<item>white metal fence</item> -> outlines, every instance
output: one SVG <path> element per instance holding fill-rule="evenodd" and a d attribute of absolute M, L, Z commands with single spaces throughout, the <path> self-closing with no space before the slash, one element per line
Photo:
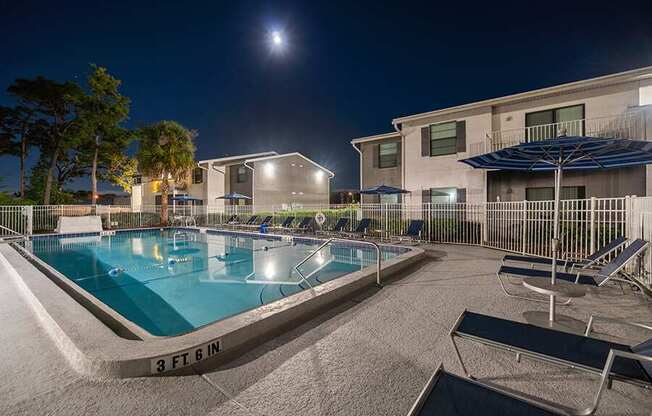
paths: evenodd
<path fill-rule="evenodd" d="M 551 256 L 550 241 L 553 230 L 553 201 L 520 201 L 515 202 L 502 202 L 443 204 L 373 204 L 294 206 L 228 206 L 224 207 L 180 206 L 169 207 L 169 221 L 181 220 L 185 217 L 193 217 L 199 226 L 218 226 L 224 224 L 235 214 L 243 220 L 254 214 L 260 217 L 271 216 L 273 225 L 279 225 L 289 216 L 295 217 L 295 224 L 304 216 L 314 217 L 320 211 L 326 218 L 322 228 L 331 228 L 342 216 L 349 219 L 348 229 L 353 231 L 364 217 L 371 220 L 370 232 L 383 237 L 397 236 L 405 232 L 410 221 L 417 219 L 425 221 L 421 240 L 432 242 L 479 245 L 531 255 Z M 625 197 L 621 198 L 597 198 L 562 201 L 561 212 L 562 257 L 581 258 L 619 236 L 652 240 L 652 198 Z M 160 206 L 144 206 L 135 211 L 128 206 L 57 205 L 53 206 L 0 206 L 0 236 L 16 233 L 25 234 L 49 233 L 55 231 L 59 216 L 100 215 L 105 229 L 135 228 L 160 225 Z M 649 250 L 645 260 L 646 270 L 652 271 L 652 255 Z M 652 287 L 652 279 L 646 274 L 645 283 Z"/>

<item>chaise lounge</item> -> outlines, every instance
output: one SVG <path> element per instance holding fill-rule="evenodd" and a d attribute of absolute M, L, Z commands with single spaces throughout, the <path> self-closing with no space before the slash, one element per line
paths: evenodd
<path fill-rule="evenodd" d="M 611 280 L 623 282 L 630 284 L 637 285 L 635 281 L 616 277 L 628 263 L 648 248 L 649 244 L 646 240 L 636 239 L 628 246 L 615 258 L 609 263 L 605 265 L 594 274 L 584 274 L 581 272 L 574 273 L 556 272 L 556 279 L 569 282 L 597 287 L 601 287 Z M 543 300 L 527 296 L 518 295 L 507 290 L 503 282 L 502 277 L 507 276 L 519 278 L 551 278 L 551 270 L 531 269 L 502 265 L 498 271 L 497 276 L 502 289 L 507 296 L 531 300 L 543 301 Z M 565 303 L 566 304 L 570 303 L 570 299 Z"/>
<path fill-rule="evenodd" d="M 571 409 L 560 407 L 561 414 L 588 415 L 595 412 L 605 388 L 609 389 L 613 380 L 624 382 L 648 389 L 652 389 L 652 338 L 636 345 L 626 345 L 589 337 L 593 322 L 598 319 L 632 326 L 652 331 L 652 326 L 638 323 L 618 321 L 610 319 L 591 317 L 584 336 L 564 332 L 476 313 L 464 310 L 449 333 L 458 359 L 464 372 L 469 378 L 473 378 L 463 361 L 456 342 L 456 338 L 464 339 L 516 354 L 517 362 L 523 356 L 587 372 L 601 377 L 599 387 L 590 406 L 583 409 Z"/>

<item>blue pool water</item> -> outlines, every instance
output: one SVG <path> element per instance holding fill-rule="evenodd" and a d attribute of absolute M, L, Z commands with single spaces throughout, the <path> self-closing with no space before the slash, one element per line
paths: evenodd
<path fill-rule="evenodd" d="M 293 267 L 318 246 L 319 242 L 304 239 L 291 241 L 276 238 L 229 233 L 199 233 L 195 231 L 164 229 L 119 232 L 112 236 L 37 237 L 26 244 L 26 249 L 120 314 L 154 335 L 163 336 L 179 335 L 205 325 L 277 300 L 309 288 Z M 370 247 L 337 244 L 324 248 L 300 269 L 311 285 L 315 286 L 375 263 L 376 252 Z M 407 250 L 394 247 L 383 247 L 383 259 L 391 258 Z"/>

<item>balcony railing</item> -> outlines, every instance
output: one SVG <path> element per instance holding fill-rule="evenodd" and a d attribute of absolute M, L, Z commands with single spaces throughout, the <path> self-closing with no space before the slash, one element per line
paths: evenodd
<path fill-rule="evenodd" d="M 639 111 L 632 111 L 620 115 L 577 120 L 512 129 L 493 131 L 487 134 L 487 139 L 485 143 L 471 149 L 473 153 L 489 152 L 515 145 L 519 143 L 544 140 L 558 137 L 563 135 L 570 136 L 582 135 L 596 137 L 646 140 L 645 119 L 643 112 Z"/>

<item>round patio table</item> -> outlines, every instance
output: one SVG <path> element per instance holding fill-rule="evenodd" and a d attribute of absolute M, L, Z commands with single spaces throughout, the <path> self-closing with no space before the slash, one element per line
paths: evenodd
<path fill-rule="evenodd" d="M 524 287 L 540 294 L 552 297 L 579 298 L 586 295 L 586 287 L 582 285 L 557 280 L 553 285 L 550 279 L 540 278 L 525 278 L 522 283 Z M 572 318 L 561 315 L 556 315 L 553 308 L 549 314 L 537 313 L 534 312 L 528 313 L 529 321 L 534 324 L 541 326 L 568 332 L 576 332 L 581 331 L 580 327 L 583 323 Z"/>

